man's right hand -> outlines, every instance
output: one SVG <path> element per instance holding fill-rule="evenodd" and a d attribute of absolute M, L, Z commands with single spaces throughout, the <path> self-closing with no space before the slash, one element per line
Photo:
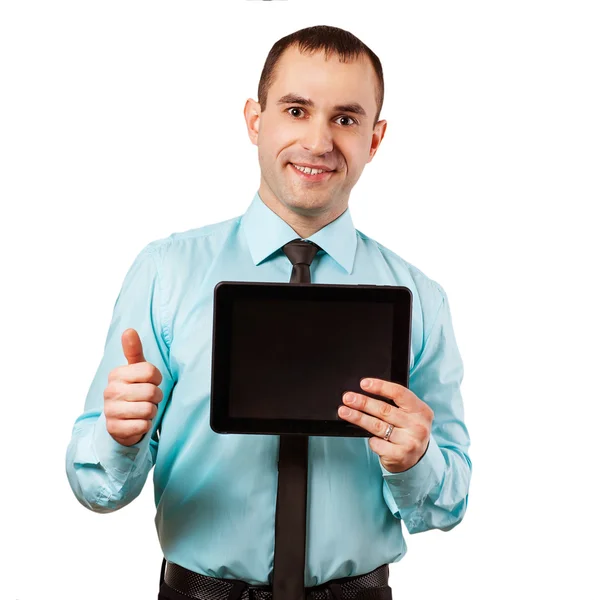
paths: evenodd
<path fill-rule="evenodd" d="M 128 364 L 113 369 L 108 376 L 108 384 L 104 391 L 104 411 L 106 418 L 106 425 L 108 432 L 116 441 L 125 446 L 131 446 L 139 442 L 152 426 L 152 421 L 158 410 L 157 406 L 163 399 L 162 390 L 158 387 L 162 380 L 162 376 L 159 370 L 153 365 L 145 360 L 139 335 L 134 329 L 126 329 L 122 335 L 122 345 L 124 354 Z"/>

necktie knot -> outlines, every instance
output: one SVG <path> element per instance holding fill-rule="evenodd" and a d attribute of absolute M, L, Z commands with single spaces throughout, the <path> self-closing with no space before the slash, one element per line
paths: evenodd
<path fill-rule="evenodd" d="M 311 283 L 310 265 L 317 253 L 321 248 L 312 242 L 299 239 L 295 239 L 284 245 L 282 249 L 293 265 L 290 283 Z"/>
<path fill-rule="evenodd" d="M 302 264 L 310 266 L 317 253 L 321 248 L 312 242 L 298 239 L 289 242 L 282 247 L 283 251 L 293 265 Z"/>

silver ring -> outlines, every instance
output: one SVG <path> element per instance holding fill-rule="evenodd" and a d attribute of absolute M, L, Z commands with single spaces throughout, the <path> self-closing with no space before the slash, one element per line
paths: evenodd
<path fill-rule="evenodd" d="M 391 424 L 388 424 L 388 426 L 383 438 L 383 440 L 388 441 L 394 428 L 395 427 Z"/>

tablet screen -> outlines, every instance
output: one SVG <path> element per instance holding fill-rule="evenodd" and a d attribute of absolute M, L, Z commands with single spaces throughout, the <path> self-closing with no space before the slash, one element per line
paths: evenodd
<path fill-rule="evenodd" d="M 263 300 L 241 299 L 233 305 L 232 327 L 236 333 L 232 340 L 231 351 L 231 372 L 236 375 L 230 381 L 230 416 L 234 418 L 260 418 L 326 420 L 335 418 L 345 381 L 349 388 L 357 372 L 379 373 L 381 377 L 389 380 L 391 375 L 392 340 L 394 311 L 392 304 L 354 301 L 335 301 Z M 322 402 L 323 398 L 331 398 L 331 402 Z M 320 393 L 310 393 L 318 389 Z"/>

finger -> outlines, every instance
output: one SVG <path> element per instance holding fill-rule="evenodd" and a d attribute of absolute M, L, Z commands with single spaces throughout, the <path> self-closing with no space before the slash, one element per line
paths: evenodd
<path fill-rule="evenodd" d="M 375 378 L 362 378 L 360 384 L 362 389 L 369 393 L 373 393 L 384 397 L 392 399 L 397 406 L 405 410 L 410 411 L 415 409 L 416 398 L 412 392 L 407 388 L 397 383 Z"/>
<path fill-rule="evenodd" d="M 360 411 L 371 415 L 385 422 L 393 424 L 396 427 L 403 427 L 408 425 L 410 416 L 404 412 L 398 410 L 398 407 L 387 402 L 375 399 L 362 394 L 358 394 L 354 392 L 348 392 L 343 395 L 343 401 L 345 405 L 354 410 Z"/>
<path fill-rule="evenodd" d="M 135 329 L 129 328 L 122 333 L 122 346 L 125 357 L 127 360 L 128 364 L 133 364 L 143 362 L 145 361 L 142 348 L 142 344 L 139 335 Z"/>
<path fill-rule="evenodd" d="M 347 407 L 340 407 L 338 410 L 338 415 L 343 419 L 366 430 L 376 436 L 383 438 L 388 427 L 388 423 L 359 411 L 351 409 Z M 348 414 L 343 413 L 345 408 L 348 412 Z"/>
<path fill-rule="evenodd" d="M 147 383 L 130 383 L 128 384 L 122 384 L 121 388 L 114 399 L 129 402 L 151 402 L 157 404 L 161 402 L 163 398 L 163 393 L 161 389 L 153 384 Z"/>
<path fill-rule="evenodd" d="M 146 433 L 152 428 L 152 423 L 150 420 L 140 419 L 129 419 L 125 420 L 119 419 L 107 419 L 107 431 L 114 437 L 126 439 L 141 435 Z"/>
<path fill-rule="evenodd" d="M 126 383 L 151 383 L 158 386 L 162 381 L 162 375 L 156 367 L 150 363 L 146 362 L 132 364 L 114 368 L 109 375 L 109 381 L 116 380 Z"/>
<path fill-rule="evenodd" d="M 153 420 L 158 411 L 157 404 L 150 402 L 137 402 L 111 401 L 106 403 L 104 411 L 107 419 L 140 419 Z"/>

